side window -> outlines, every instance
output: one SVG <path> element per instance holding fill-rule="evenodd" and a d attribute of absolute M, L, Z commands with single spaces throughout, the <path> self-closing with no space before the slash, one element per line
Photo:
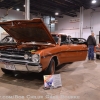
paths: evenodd
<path fill-rule="evenodd" d="M 80 41 L 76 38 L 71 38 L 71 40 L 73 43 L 74 44 L 80 43 L 78 42 Z"/>

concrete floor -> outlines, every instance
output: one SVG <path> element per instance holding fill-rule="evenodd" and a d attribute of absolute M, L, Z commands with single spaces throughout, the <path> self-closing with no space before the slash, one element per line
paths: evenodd
<path fill-rule="evenodd" d="M 71 64 L 67 64 L 62 67 L 58 70 L 55 72 L 61 74 L 62 86 L 62 87 L 56 89 L 44 90 L 43 87 L 43 80 L 39 74 L 33 74 L 35 73 L 28 74 L 24 74 L 19 77 L 15 77 L 10 75 L 4 75 L 0 69 L 0 100 L 100 100 L 100 60 L 88 61 L 87 59 L 86 61 L 82 61 L 73 63 Z M 1 64 L 0 66 L 2 66 Z"/>

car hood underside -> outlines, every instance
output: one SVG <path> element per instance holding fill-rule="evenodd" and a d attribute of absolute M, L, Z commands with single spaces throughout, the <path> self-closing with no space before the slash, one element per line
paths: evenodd
<path fill-rule="evenodd" d="M 37 42 L 50 43 L 55 44 L 55 42 L 50 33 L 41 19 L 35 19 L 31 20 L 17 20 L 5 22 L 1 22 L 0 25 L 6 32 L 10 35 L 18 42 Z"/>

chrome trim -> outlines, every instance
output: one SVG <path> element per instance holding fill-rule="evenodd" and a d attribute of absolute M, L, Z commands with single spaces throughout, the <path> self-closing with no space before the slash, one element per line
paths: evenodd
<path fill-rule="evenodd" d="M 13 61 L 17 62 L 30 63 L 34 63 L 26 60 L 17 60 L 4 58 L 0 58 L 1 61 L 5 60 L 6 61 Z"/>
<path fill-rule="evenodd" d="M 51 46 L 55 46 L 55 44 L 49 43 L 37 42 L 27 42 L 25 43 L 21 43 L 23 44 L 27 44 L 38 45 L 42 45 Z"/>
<path fill-rule="evenodd" d="M 40 65 L 36 66 L 23 65 L 18 64 L 14 64 L 15 68 L 15 71 L 20 71 L 33 72 L 41 72 L 42 71 L 42 67 Z M 3 66 L 4 67 L 0 67 L 6 69 L 5 67 Z M 7 69 L 8 70 L 14 70 L 12 69 Z M 4 66 L 5 65 L 6 64 L 5 62 Z M 10 63 L 9 62 L 9 64 L 10 64 Z M 12 63 L 11 62 L 11 64 L 12 64 Z"/>
<path fill-rule="evenodd" d="M 38 66 L 27 66 L 28 70 L 29 71 L 34 72 L 32 71 L 37 72 L 41 72 L 42 71 L 42 67 L 40 65 Z"/>
<path fill-rule="evenodd" d="M 12 55 L 8 54 L 10 55 L 6 54 L 2 54 L 2 52 L 0 56 L 4 56 L 11 57 L 19 57 L 24 58 L 24 56 L 16 55 Z"/>

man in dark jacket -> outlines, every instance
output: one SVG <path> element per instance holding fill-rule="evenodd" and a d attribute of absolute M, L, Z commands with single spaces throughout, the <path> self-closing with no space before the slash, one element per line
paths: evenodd
<path fill-rule="evenodd" d="M 90 33 L 92 34 L 88 37 L 87 41 L 88 49 L 88 59 L 90 60 L 94 60 L 94 48 L 96 45 L 96 41 L 94 37 L 94 33 Z"/>

